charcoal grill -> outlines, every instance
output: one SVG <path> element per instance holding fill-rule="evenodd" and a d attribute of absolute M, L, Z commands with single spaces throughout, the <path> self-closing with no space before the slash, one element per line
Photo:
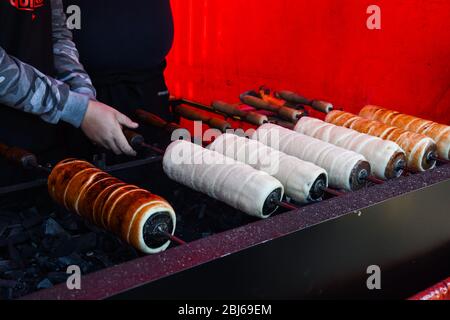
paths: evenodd
<path fill-rule="evenodd" d="M 442 165 L 434 170 L 422 174 L 410 175 L 378 185 L 373 183 L 363 190 L 339 196 L 330 196 L 327 200 L 291 211 L 280 209 L 277 215 L 263 221 L 245 215 L 219 202 L 185 188 L 169 180 L 163 173 L 159 156 L 150 152 L 134 162 L 120 161 L 106 168 L 126 182 L 134 183 L 166 198 L 174 207 L 178 215 L 178 229 L 176 235 L 189 243 L 181 246 L 174 244 L 166 252 L 152 256 L 143 256 L 118 239 L 54 205 L 47 194 L 43 177 L 31 182 L 0 189 L 1 200 L 0 227 L 0 299 L 110 299 L 133 298 L 143 299 L 236 298 L 407 298 L 446 277 L 450 268 L 450 235 L 447 229 L 450 225 L 448 192 L 450 184 L 450 165 Z M 366 268 L 371 265 L 379 265 L 383 271 L 383 291 L 369 291 L 366 286 Z M 81 290 L 67 290 L 65 267 L 73 264 L 80 265 L 83 273 Z M 96 162 L 100 166 L 106 166 L 104 160 Z"/>

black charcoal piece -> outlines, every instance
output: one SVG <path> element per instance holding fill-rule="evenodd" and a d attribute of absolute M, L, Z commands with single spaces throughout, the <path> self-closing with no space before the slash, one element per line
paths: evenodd
<path fill-rule="evenodd" d="M 41 243 L 41 246 L 44 251 L 51 251 L 53 248 L 54 244 L 53 244 L 55 240 L 53 237 L 46 237 L 42 239 L 40 245 Z"/>
<path fill-rule="evenodd" d="M 33 216 L 32 216 L 24 218 L 23 223 L 23 227 L 26 229 L 30 229 L 42 223 L 43 219 L 41 216 L 37 215 Z"/>
<path fill-rule="evenodd" d="M 59 265 L 62 269 L 66 269 L 67 267 L 75 265 L 76 266 L 80 267 L 83 273 L 87 273 L 89 271 L 89 267 L 90 267 L 89 263 L 84 260 L 77 254 L 71 254 L 70 256 L 62 257 L 58 258 L 57 261 Z"/>
<path fill-rule="evenodd" d="M 53 283 L 48 279 L 46 279 L 48 278 L 44 279 L 37 284 L 36 288 L 39 290 L 43 289 L 47 289 L 53 287 Z"/>
<path fill-rule="evenodd" d="M 80 230 L 79 223 L 72 217 L 70 216 L 63 219 L 59 220 L 58 219 L 59 224 L 65 229 L 69 231 L 75 232 Z"/>
<path fill-rule="evenodd" d="M 33 208 L 27 208 L 22 210 L 19 215 L 20 215 L 21 219 L 24 221 L 31 218 L 39 217 L 41 216 L 38 209 L 35 207 L 31 207 Z"/>
<path fill-rule="evenodd" d="M 56 258 L 68 256 L 75 252 L 77 248 L 77 243 L 71 239 L 63 238 L 59 238 L 54 241 L 51 249 L 49 255 L 51 257 Z"/>
<path fill-rule="evenodd" d="M 7 243 L 10 243 L 14 245 L 18 245 L 24 243 L 29 240 L 30 237 L 28 233 L 26 232 L 22 232 L 9 236 L 7 239 Z M 0 248 L 1 246 L 1 240 L 0 242 Z"/>
<path fill-rule="evenodd" d="M 67 232 L 52 218 L 49 218 L 44 224 L 44 234 L 48 236 L 69 236 Z"/>
<path fill-rule="evenodd" d="M 97 233 L 104 233 L 104 230 L 96 226 L 91 223 L 87 222 L 85 222 L 85 224 L 86 228 L 92 232 Z"/>
<path fill-rule="evenodd" d="M 107 255 L 97 252 L 90 252 L 88 256 L 87 254 L 87 258 L 91 260 L 89 261 L 95 261 L 93 262 L 99 264 L 104 268 L 106 268 L 114 265 L 114 263 L 110 261 L 110 260 Z"/>
<path fill-rule="evenodd" d="M 50 258 L 46 256 L 47 257 L 37 257 L 36 260 L 38 264 L 42 269 L 47 270 L 59 270 L 59 265 L 54 259 L 50 259 Z"/>
<path fill-rule="evenodd" d="M 40 272 L 39 268 L 35 267 L 31 267 L 27 269 L 26 268 L 26 273 L 28 277 L 32 277 L 36 278 L 39 274 Z"/>
<path fill-rule="evenodd" d="M 37 248 L 36 248 L 31 245 L 25 245 L 18 247 L 19 252 L 20 250 L 21 255 L 24 259 L 28 259 L 34 257 L 38 252 Z"/>
<path fill-rule="evenodd" d="M 97 244 L 97 235 L 94 233 L 89 233 L 80 236 L 76 238 L 77 248 L 77 252 L 82 253 L 95 249 Z"/>
<path fill-rule="evenodd" d="M 115 237 L 108 234 L 103 233 L 99 236 L 98 243 L 98 248 L 106 252 L 106 253 L 110 253 L 115 251 L 121 246 L 121 242 Z"/>

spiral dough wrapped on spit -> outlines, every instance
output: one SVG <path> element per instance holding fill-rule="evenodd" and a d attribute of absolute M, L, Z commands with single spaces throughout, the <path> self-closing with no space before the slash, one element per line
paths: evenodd
<path fill-rule="evenodd" d="M 285 154 L 267 146 L 255 140 L 251 140 L 232 134 L 223 134 L 215 140 L 212 144 L 208 146 L 208 149 L 221 153 L 240 162 L 245 163 L 258 170 L 263 171 L 276 178 L 283 184 L 287 196 L 300 203 L 307 203 L 321 199 L 324 193 L 324 189 L 328 186 L 328 181 L 327 174 L 325 170 L 313 164 Z"/>
<path fill-rule="evenodd" d="M 59 204 L 94 223 L 98 226 L 116 234 L 125 241 L 144 253 L 151 254 L 158 253 L 167 249 L 170 243 L 162 233 L 174 233 L 176 225 L 176 218 L 174 210 L 167 201 L 147 191 L 131 185 L 126 184 L 104 172 L 85 161 L 70 159 L 57 164 L 48 178 L 48 188 L 50 196 Z"/>
<path fill-rule="evenodd" d="M 445 160 L 450 160 L 450 126 L 445 125 L 416 117 L 399 113 L 399 112 L 388 110 L 380 107 L 369 105 L 361 110 L 360 115 L 365 118 L 382 122 L 388 125 L 395 126 L 406 130 L 425 135 L 433 139 L 436 143 L 439 157 Z"/>
<path fill-rule="evenodd" d="M 287 154 L 312 163 L 326 170 L 328 174 L 330 186 L 337 189 L 343 189 L 349 191 L 357 190 L 361 188 L 365 185 L 367 178 L 371 171 L 370 165 L 362 155 L 296 132 L 273 124 L 265 124 L 258 129 L 252 138 Z"/>
<path fill-rule="evenodd" d="M 406 157 L 405 153 L 396 143 L 358 132 L 347 128 L 336 126 L 314 118 L 307 117 L 303 117 L 297 124 L 294 130 L 298 132 L 338 146 L 361 154 L 370 162 L 374 175 L 379 178 L 385 180 L 399 177 L 403 172 L 406 166 Z"/>
<path fill-rule="evenodd" d="M 364 133 L 397 143 L 405 152 L 407 157 L 407 164 L 408 170 L 415 172 L 422 172 L 434 168 L 437 162 L 433 158 L 437 149 L 433 140 L 425 135 L 419 134 L 392 126 L 389 126 L 379 121 L 369 120 L 350 113 L 335 110 L 328 114 L 326 118 L 326 122 L 345 127 Z"/>
<path fill-rule="evenodd" d="M 249 215 L 261 218 L 267 218 L 276 211 L 278 202 L 283 198 L 284 189 L 282 184 L 276 179 L 264 172 L 256 170 L 248 165 L 238 162 L 219 153 L 185 141 L 175 141 L 167 148 L 163 162 L 164 171 L 171 179 L 192 189 L 203 193 Z"/>

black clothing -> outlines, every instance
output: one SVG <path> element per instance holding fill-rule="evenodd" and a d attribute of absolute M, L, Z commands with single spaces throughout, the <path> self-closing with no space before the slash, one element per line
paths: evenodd
<path fill-rule="evenodd" d="M 42 6 L 33 7 L 34 0 L 30 2 L 30 6 L 26 8 L 20 7 L 20 2 L 0 1 L 0 45 L 10 55 L 24 62 L 29 64 L 48 75 L 54 75 L 53 49 L 52 34 L 52 15 L 50 1 L 43 1 Z M 39 117 L 19 111 L 7 106 L 0 105 L 0 142 L 10 146 L 15 146 L 23 148 L 35 153 L 44 161 L 58 143 L 57 126 L 43 122 Z M 0 159 L 0 185 L 7 185 L 24 179 L 27 174 L 14 165 L 6 163 L 5 159 Z"/>
<path fill-rule="evenodd" d="M 81 25 L 81 30 L 74 30 L 74 38 L 81 57 L 81 61 L 89 72 L 97 74 L 101 73 L 112 74 L 123 72 L 127 73 L 133 71 L 150 71 L 159 66 L 165 59 L 172 46 L 173 38 L 173 19 L 169 0 L 131 0 L 127 1 L 113 0 L 64 0 L 65 5 L 78 5 L 81 9 L 82 14 Z"/>

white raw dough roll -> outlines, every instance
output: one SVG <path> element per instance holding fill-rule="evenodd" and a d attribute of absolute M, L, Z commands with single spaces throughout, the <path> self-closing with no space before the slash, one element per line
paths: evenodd
<path fill-rule="evenodd" d="M 327 174 L 325 170 L 313 164 L 285 154 L 279 151 L 265 145 L 255 140 L 252 140 L 232 134 L 223 134 L 215 140 L 212 144 L 208 146 L 208 149 L 218 152 L 238 161 L 249 165 L 256 169 L 265 172 L 279 180 L 283 184 L 287 196 L 300 203 L 308 203 L 315 200 L 310 198 L 311 189 L 319 178 L 325 179 L 325 183 L 324 187 L 327 187 Z"/>
<path fill-rule="evenodd" d="M 180 140 L 172 143 L 167 149 L 163 161 L 163 167 L 166 174 L 173 180 L 190 188 L 208 195 L 213 198 L 223 202 L 249 215 L 261 218 L 267 218 L 276 211 L 276 206 L 268 213 L 266 209 L 267 205 L 266 200 L 276 191 L 280 192 L 278 200 L 282 199 L 284 191 L 283 185 L 276 179 L 264 172 L 256 170 L 248 165 L 238 162 L 217 152 L 209 150 L 195 144 Z"/>
<path fill-rule="evenodd" d="M 367 162 L 363 155 L 344 149 L 322 141 L 296 132 L 273 124 L 265 124 L 256 131 L 252 138 L 281 151 L 285 153 L 296 157 L 305 161 L 311 162 L 323 168 L 327 171 L 329 179 L 329 183 L 333 188 L 342 189 L 349 191 L 353 191 L 351 181 L 353 170 L 357 167 L 360 162 Z"/>
<path fill-rule="evenodd" d="M 399 153 L 404 155 L 406 161 L 406 155 L 402 148 L 396 143 L 358 132 L 354 130 L 338 126 L 310 117 L 303 117 L 298 122 L 294 129 L 297 132 L 332 144 L 342 148 L 356 152 L 363 155 L 370 163 L 375 176 L 384 180 L 388 179 L 386 173 L 390 164 L 392 159 L 396 157 Z"/>

